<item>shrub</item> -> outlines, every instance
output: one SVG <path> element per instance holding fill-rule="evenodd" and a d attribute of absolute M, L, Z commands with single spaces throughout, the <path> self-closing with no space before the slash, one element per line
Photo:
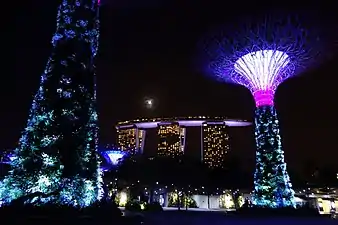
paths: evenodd
<path fill-rule="evenodd" d="M 148 211 L 156 212 L 163 211 L 163 209 L 159 202 L 152 202 L 154 203 L 145 204 L 145 209 L 143 210 Z"/>
<path fill-rule="evenodd" d="M 125 210 L 134 211 L 142 211 L 140 203 L 136 201 L 128 201 L 125 206 Z"/>
<path fill-rule="evenodd" d="M 89 207 L 82 209 L 70 206 L 59 205 L 51 204 L 46 204 L 38 206 L 26 204 L 27 205 L 19 205 L 17 204 L 4 206 L 0 208 L 0 218 L 2 218 L 3 224 L 15 224 L 24 223 L 28 221 L 34 221 L 38 223 L 42 222 L 46 224 L 55 223 L 59 223 L 73 221 L 81 221 L 89 218 L 92 220 L 106 220 L 110 221 L 114 220 L 118 220 L 122 218 L 122 213 L 119 209 L 114 203 L 102 202 L 98 202 Z"/>

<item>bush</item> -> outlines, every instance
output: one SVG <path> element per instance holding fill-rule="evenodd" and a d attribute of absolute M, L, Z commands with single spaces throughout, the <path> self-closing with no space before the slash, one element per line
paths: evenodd
<path fill-rule="evenodd" d="M 198 207 L 196 202 L 193 198 L 192 201 L 190 201 L 189 205 L 188 203 L 188 208 L 198 208 Z"/>
<path fill-rule="evenodd" d="M 163 211 L 163 209 L 159 202 L 152 202 L 154 203 L 145 204 L 145 209 L 143 210 L 148 211 L 156 212 Z"/>
<path fill-rule="evenodd" d="M 140 203 L 136 201 L 128 201 L 125 206 L 125 210 L 134 211 L 142 211 L 142 209 Z"/>
<path fill-rule="evenodd" d="M 122 216 L 122 212 L 121 211 L 118 207 L 114 201 L 109 202 L 105 201 L 101 202 L 98 202 L 88 207 L 83 209 L 83 215 L 87 215 L 93 217 L 102 219 L 103 218 L 108 219 L 107 217 L 111 218 L 112 219 L 117 218 Z"/>
<path fill-rule="evenodd" d="M 169 197 L 168 207 L 177 207 L 186 208 L 184 207 L 193 208 L 198 208 L 197 205 L 196 201 L 190 196 L 181 196 L 179 200 L 181 201 L 178 201 L 178 199 L 177 194 L 170 194 Z"/>
<path fill-rule="evenodd" d="M 0 217 L 2 220 L 3 224 L 15 224 L 24 223 L 28 221 L 34 221 L 38 223 L 66 223 L 70 221 L 76 221 L 80 222 L 89 218 L 92 220 L 103 220 L 107 221 L 118 220 L 122 218 L 122 213 L 114 203 L 99 202 L 89 207 L 82 209 L 70 206 L 64 206 L 48 204 L 38 206 L 26 204 L 27 205 L 10 205 L 4 206 L 0 208 Z"/>

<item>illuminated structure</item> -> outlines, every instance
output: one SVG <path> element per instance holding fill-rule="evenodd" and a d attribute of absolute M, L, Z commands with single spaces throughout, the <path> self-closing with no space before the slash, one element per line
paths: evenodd
<path fill-rule="evenodd" d="M 224 163 L 225 157 L 228 152 L 230 148 L 229 143 L 229 136 L 227 132 L 227 126 L 222 122 L 206 122 L 202 124 L 202 157 L 204 162 L 211 168 L 220 168 L 224 167 Z"/>
<path fill-rule="evenodd" d="M 158 141 L 157 146 L 157 155 L 174 157 L 185 153 L 184 152 L 186 147 L 186 135 L 190 127 L 201 127 L 201 159 L 207 163 L 211 167 L 222 167 L 224 158 L 229 149 L 227 127 L 247 126 L 251 124 L 250 122 L 241 120 L 234 120 L 218 117 L 205 117 L 201 116 L 199 117 L 171 118 L 160 118 L 136 120 L 123 122 L 118 123 L 117 127 L 119 138 L 118 142 L 120 143 L 119 148 L 123 149 L 123 146 L 136 146 L 135 136 L 136 130 L 142 130 L 144 134 L 147 129 L 157 129 L 157 137 Z M 142 147 L 140 152 L 143 152 L 144 142 L 146 142 L 145 135 L 144 135 L 142 137 Z M 128 133 L 133 133 L 129 136 L 119 134 L 125 134 Z M 131 152 L 136 152 L 132 150 Z"/>
<path fill-rule="evenodd" d="M 142 153 L 144 148 L 144 142 L 146 135 L 146 130 L 142 129 L 140 129 L 136 126 L 133 126 L 121 129 L 117 128 L 118 136 L 118 145 L 120 149 L 131 154 L 133 154 Z"/>
<path fill-rule="evenodd" d="M 274 208 L 279 207 L 294 206 L 294 193 L 286 168 L 286 164 L 284 160 L 284 152 L 282 148 L 279 126 L 279 122 L 274 104 L 274 94 L 279 84 L 289 77 L 299 72 L 306 63 L 313 62 L 310 49 L 315 46 L 308 46 L 305 40 L 310 40 L 309 37 L 304 37 L 307 33 L 304 29 L 295 24 L 295 20 L 279 21 L 274 24 L 273 20 L 267 21 L 266 18 L 263 24 L 255 28 L 251 23 L 250 29 L 241 34 L 231 39 L 222 37 L 207 47 L 209 55 L 208 73 L 218 79 L 227 81 L 245 86 L 250 90 L 254 98 L 256 105 L 255 118 L 256 158 L 256 169 L 254 177 L 255 187 L 253 200 L 255 205 Z"/>
<path fill-rule="evenodd" d="M 118 150 L 114 150 L 111 149 L 107 150 L 103 150 L 102 149 L 101 154 L 105 159 L 107 163 L 107 165 L 106 166 L 102 166 L 102 170 L 105 171 L 106 171 L 112 168 L 112 167 L 116 167 L 119 163 L 127 154 L 125 151 Z"/>
<path fill-rule="evenodd" d="M 102 151 L 102 154 L 111 165 L 117 165 L 119 161 L 120 160 L 126 155 L 125 152 L 117 150 L 104 150 L 106 151 Z"/>
<path fill-rule="evenodd" d="M 182 127 L 180 127 L 179 123 L 163 122 L 158 124 L 158 137 L 159 139 L 157 153 L 160 156 L 169 156 L 173 157 L 181 155 L 183 155 L 184 151 L 185 143 L 185 136 L 186 128 Z"/>
<path fill-rule="evenodd" d="M 40 205 L 45 203 L 85 207 L 102 198 L 102 179 L 100 167 L 100 160 L 97 147 L 98 141 L 97 135 L 98 131 L 96 105 L 96 76 L 95 59 L 98 49 L 99 25 L 99 8 L 97 0 L 62 0 L 58 8 L 56 30 L 52 40 L 52 53 L 47 62 L 46 68 L 40 79 L 40 86 L 34 97 L 28 120 L 27 125 L 21 136 L 18 146 L 14 151 L 14 160 L 10 161 L 11 168 L 8 175 L 0 182 L 0 203 L 9 203 L 21 197 L 27 198 L 26 203 L 36 204 Z"/>

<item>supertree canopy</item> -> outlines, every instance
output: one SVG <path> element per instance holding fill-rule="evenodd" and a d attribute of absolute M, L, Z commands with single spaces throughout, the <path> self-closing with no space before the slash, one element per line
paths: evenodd
<path fill-rule="evenodd" d="M 308 31 L 300 26 L 297 20 L 288 18 L 283 21 L 264 18 L 263 23 L 251 24 L 233 36 L 221 34 L 208 43 L 207 49 L 208 55 L 208 62 L 207 73 L 220 80 L 242 85 L 248 88 L 251 92 L 256 103 L 255 118 L 256 164 L 256 168 L 254 178 L 254 192 L 253 201 L 255 205 L 262 207 L 277 208 L 294 206 L 294 193 L 286 168 L 286 164 L 284 160 L 284 152 L 282 148 L 279 126 L 276 110 L 274 106 L 274 94 L 279 84 L 289 77 L 299 73 L 309 65 L 313 65 L 315 58 L 319 55 L 317 49 L 319 42 L 317 37 L 311 38 Z M 236 31 L 231 30 L 232 33 Z"/>
<path fill-rule="evenodd" d="M 289 67 L 290 59 L 287 53 L 277 50 L 270 49 L 268 50 L 262 50 L 248 53 L 238 59 L 234 64 L 234 69 L 235 73 L 233 78 L 236 83 L 241 84 L 245 86 L 250 89 L 253 95 L 257 107 L 265 105 L 274 105 L 274 94 L 279 83 L 280 83 L 286 78 L 288 74 L 293 75 L 293 70 L 292 72 L 293 67 Z"/>
<path fill-rule="evenodd" d="M 85 207 L 98 200 L 102 197 L 102 180 L 98 150 L 98 130 L 96 104 L 95 57 L 98 50 L 99 26 L 99 19 L 98 15 L 99 9 L 98 0 L 63 0 L 58 8 L 56 31 L 52 39 L 53 51 L 47 62 L 46 68 L 41 77 L 39 89 L 34 97 L 32 106 L 30 111 L 27 125 L 14 152 L 14 158 L 11 162 L 11 169 L 8 175 L 0 182 L 0 203 L 10 203 L 14 200 L 20 200 L 24 203 L 39 204 L 50 203 Z"/>

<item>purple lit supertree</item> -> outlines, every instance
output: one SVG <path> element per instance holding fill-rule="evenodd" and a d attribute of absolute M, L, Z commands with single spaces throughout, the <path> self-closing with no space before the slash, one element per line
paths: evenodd
<path fill-rule="evenodd" d="M 208 55 L 208 64 L 207 73 L 220 80 L 237 84 L 244 86 L 250 90 L 256 103 L 255 120 L 256 160 L 256 168 L 254 176 L 254 189 L 253 202 L 256 206 L 272 208 L 290 207 L 294 207 L 294 192 L 286 168 L 282 146 L 278 119 L 276 110 L 274 106 L 274 95 L 277 88 L 284 80 L 299 73 L 310 65 L 314 64 L 314 60 L 318 54 L 317 48 L 320 40 L 318 37 L 313 38 L 309 37 L 308 31 L 300 26 L 297 20 L 290 17 L 283 21 L 277 21 L 270 18 L 256 26 L 252 24 L 235 35 L 231 37 L 223 34 L 208 43 L 207 49 Z"/>

